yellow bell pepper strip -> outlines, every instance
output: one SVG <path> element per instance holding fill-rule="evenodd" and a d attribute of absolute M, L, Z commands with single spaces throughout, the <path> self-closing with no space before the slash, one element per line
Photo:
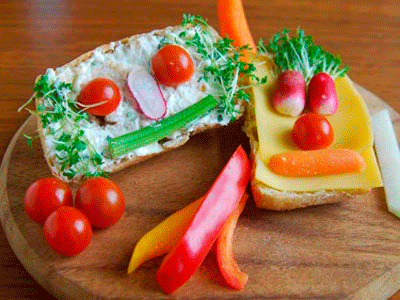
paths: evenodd
<path fill-rule="evenodd" d="M 246 193 L 242 198 L 238 206 L 225 223 L 215 243 L 215 255 L 219 270 L 223 280 L 225 286 L 232 289 L 238 290 L 242 290 L 245 286 L 248 280 L 248 275 L 240 270 L 238 264 L 234 258 L 233 253 L 232 246 L 232 242 L 233 234 L 237 224 L 238 219 L 242 212 L 246 204 L 248 197 Z"/>
<path fill-rule="evenodd" d="M 198 199 L 170 216 L 144 235 L 138 242 L 135 247 L 129 263 L 127 273 L 129 274 L 136 270 L 141 264 L 148 260 L 168 253 L 174 245 L 178 242 L 201 203 L 204 199 L 204 195 Z"/>
<path fill-rule="evenodd" d="M 206 257 L 218 236 L 221 229 L 226 221 L 238 205 L 245 191 L 249 181 L 251 173 L 251 165 L 248 157 L 242 146 L 239 146 L 228 162 L 220 173 L 207 193 L 204 199 L 181 239 L 164 259 L 159 269 L 156 274 L 157 281 L 165 294 L 170 294 L 180 287 L 191 278 L 194 273 L 200 266 Z"/>

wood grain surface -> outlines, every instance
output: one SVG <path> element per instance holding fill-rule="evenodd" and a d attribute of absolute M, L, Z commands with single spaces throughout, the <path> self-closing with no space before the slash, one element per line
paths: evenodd
<path fill-rule="evenodd" d="M 199 0 L 99 1 L 11 0 L 2 0 L 0 5 L 0 154 L 2 159 L 5 151 L 17 129 L 24 123 L 28 116 L 27 112 L 17 113 L 17 108 L 31 96 L 35 77 L 44 72 L 47 67 L 56 67 L 99 45 L 131 35 L 179 23 L 183 12 L 200 15 L 208 19 L 210 24 L 218 28 L 215 0 Z M 351 67 L 350 76 L 354 81 L 375 94 L 400 113 L 400 67 L 400 7 L 396 0 L 339 0 L 334 2 L 325 0 L 276 1 L 256 0 L 243 0 L 250 28 L 255 38 L 268 38 L 275 32 L 284 28 L 294 29 L 299 26 L 315 37 L 315 41 L 334 53 L 342 56 L 343 62 Z M 25 270 L 12 251 L 4 233 L 0 232 L 0 299 L 42 299 L 49 295 Z M 389 252 L 396 255 L 398 248 L 388 248 Z M 395 295 L 390 299 L 400 299 L 400 293 Z"/>

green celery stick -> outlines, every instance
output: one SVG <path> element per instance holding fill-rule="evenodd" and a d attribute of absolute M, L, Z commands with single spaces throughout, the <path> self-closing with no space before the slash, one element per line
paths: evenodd
<path fill-rule="evenodd" d="M 215 97 L 209 95 L 198 102 L 176 114 L 156 122 L 151 125 L 130 133 L 111 139 L 109 143 L 108 154 L 113 158 L 115 158 L 125 154 L 131 151 L 159 140 L 170 135 L 175 131 L 183 127 L 192 121 L 202 116 L 218 105 L 219 103 Z"/>

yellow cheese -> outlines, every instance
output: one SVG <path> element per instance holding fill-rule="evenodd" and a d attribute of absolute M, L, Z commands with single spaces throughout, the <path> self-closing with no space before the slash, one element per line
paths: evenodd
<path fill-rule="evenodd" d="M 352 149 L 358 151 L 364 158 L 367 164 L 367 169 L 363 173 L 303 178 L 293 178 L 280 176 L 270 171 L 267 165 L 270 156 L 279 153 L 292 150 L 299 150 L 290 138 L 290 133 L 297 118 L 290 117 L 278 114 L 271 105 L 271 95 L 276 84 L 276 75 L 274 71 L 273 64 L 269 59 L 264 62 L 256 61 L 257 71 L 259 77 L 268 75 L 268 83 L 252 87 L 255 101 L 255 114 L 258 138 L 258 149 L 256 157 L 255 179 L 267 186 L 278 190 L 303 192 L 310 191 L 344 189 L 362 189 L 382 186 L 381 177 L 373 149 L 373 139 L 371 127 L 371 120 L 365 103 L 347 76 L 339 78 L 335 81 L 339 102 L 338 112 L 332 116 L 327 116 L 334 130 L 334 141 L 331 147 Z"/>

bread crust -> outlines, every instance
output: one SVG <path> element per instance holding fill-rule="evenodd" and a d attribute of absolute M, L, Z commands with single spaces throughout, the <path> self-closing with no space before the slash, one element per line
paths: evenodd
<path fill-rule="evenodd" d="M 136 155 L 126 156 L 116 159 L 110 164 L 104 167 L 103 171 L 111 173 L 120 171 L 128 167 L 148 159 L 179 147 L 185 144 L 193 135 L 222 126 L 220 123 L 215 122 L 213 123 L 204 123 L 194 124 L 190 132 L 186 130 L 182 129 L 179 136 L 177 138 L 171 139 L 162 144 L 162 150 L 158 152 L 141 155 Z M 153 32 L 134 35 L 115 42 L 108 43 L 81 55 L 77 58 L 59 68 L 64 68 L 68 67 L 72 69 L 90 59 L 95 53 L 95 51 L 102 53 L 114 53 L 117 46 L 123 44 L 131 46 L 138 42 L 138 39 L 142 36 L 151 35 L 164 37 L 166 31 L 173 31 L 180 27 L 178 26 L 171 26 L 163 29 L 151 31 Z M 83 176 L 74 178 L 71 181 L 61 174 L 56 161 L 55 156 L 51 154 L 51 150 L 46 143 L 46 135 L 44 131 L 40 117 L 37 117 L 37 126 L 44 155 L 53 176 L 57 177 L 65 181 L 69 181 L 79 183 L 84 179 Z M 243 114 L 244 110 L 244 106 L 242 102 L 239 103 L 239 113 L 237 117 L 238 120 Z M 37 107 L 43 104 L 43 98 L 34 98 Z M 209 27 L 214 38 L 219 38 L 219 35 L 213 28 Z M 36 81 L 41 77 L 39 76 Z"/>
<path fill-rule="evenodd" d="M 275 190 L 270 188 L 264 187 L 262 183 L 254 179 L 251 182 L 251 190 L 257 207 L 260 208 L 279 211 L 296 209 L 305 207 L 346 201 L 358 195 L 367 193 L 371 190 L 350 190 L 328 191 L 320 191 L 313 193 L 283 192 Z"/>

